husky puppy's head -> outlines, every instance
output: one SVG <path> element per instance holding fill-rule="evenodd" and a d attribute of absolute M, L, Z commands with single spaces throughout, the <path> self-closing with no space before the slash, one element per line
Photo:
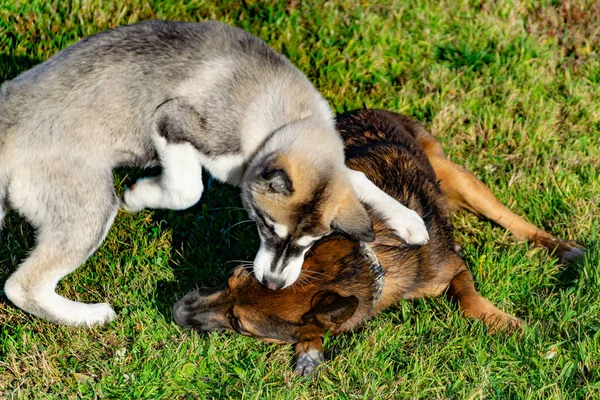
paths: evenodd
<path fill-rule="evenodd" d="M 291 285 L 299 277 L 305 254 L 318 239 L 334 231 L 340 232 L 356 240 L 372 241 L 374 237 L 371 220 L 350 185 L 342 162 L 334 160 L 320 160 L 316 163 L 313 156 L 291 150 L 284 152 L 275 152 L 262 156 L 248 168 L 242 187 L 242 200 L 251 217 L 257 224 L 261 241 L 261 245 L 254 261 L 254 272 L 257 279 L 270 289 L 277 290 Z"/>

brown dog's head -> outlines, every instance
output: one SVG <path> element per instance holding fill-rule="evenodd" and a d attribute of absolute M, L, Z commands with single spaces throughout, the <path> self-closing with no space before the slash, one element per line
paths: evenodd
<path fill-rule="evenodd" d="M 323 336 L 328 329 L 335 333 L 351 329 L 369 316 L 373 296 L 372 283 L 365 260 L 357 255 L 358 244 L 339 237 L 331 237 L 317 244 L 310 256 L 306 258 L 301 277 L 293 286 L 277 291 L 269 290 L 258 282 L 249 271 L 242 267 L 235 268 L 226 285 L 216 289 L 200 289 L 188 294 L 175 304 L 173 311 L 174 320 L 180 326 L 198 331 L 232 331 L 267 341 L 294 343 L 307 341 Z"/>

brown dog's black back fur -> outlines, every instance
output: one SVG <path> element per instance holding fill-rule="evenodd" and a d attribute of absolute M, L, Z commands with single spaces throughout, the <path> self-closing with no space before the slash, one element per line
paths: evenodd
<path fill-rule="evenodd" d="M 362 171 L 376 185 L 406 206 L 416 211 L 425 221 L 430 237 L 430 242 L 425 246 L 410 246 L 400 240 L 376 218 L 380 224 L 375 244 L 395 245 L 393 251 L 397 257 L 403 258 L 412 253 L 422 261 L 419 265 L 419 274 L 421 278 L 427 279 L 438 265 L 448 257 L 454 255 L 453 227 L 450 222 L 447 201 L 438 184 L 438 179 L 426 155 L 417 140 L 424 130 L 421 125 L 409 118 L 382 110 L 361 110 L 340 115 L 337 120 L 337 126 L 344 140 L 347 164 L 350 168 Z"/>

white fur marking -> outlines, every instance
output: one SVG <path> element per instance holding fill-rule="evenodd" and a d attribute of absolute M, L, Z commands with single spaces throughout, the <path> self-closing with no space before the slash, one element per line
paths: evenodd
<path fill-rule="evenodd" d="M 279 224 L 273 221 L 268 218 L 264 218 L 268 225 L 269 225 L 273 228 L 276 234 L 279 238 L 283 239 L 287 238 L 289 231 L 287 227 L 285 225 Z"/>
<path fill-rule="evenodd" d="M 108 303 L 86 304 L 72 301 L 58 295 L 53 291 L 45 290 L 36 297 L 38 303 L 44 305 L 44 311 L 49 315 L 41 315 L 42 318 L 49 316 L 52 321 L 73 326 L 90 326 L 105 324 L 115 319 L 116 314 Z"/>
<path fill-rule="evenodd" d="M 304 259 L 304 254 L 310 249 L 306 248 L 299 256 L 288 260 L 287 265 L 283 267 L 281 264 L 282 260 L 280 260 L 275 271 L 280 271 L 282 267 L 283 269 L 280 276 L 284 279 L 284 284 L 283 288 L 287 287 L 293 284 L 297 280 L 300 275 Z"/>
<path fill-rule="evenodd" d="M 323 236 L 314 236 L 306 235 L 297 240 L 296 243 L 299 247 L 303 247 L 311 245 L 313 243 L 322 237 Z"/>
<path fill-rule="evenodd" d="M 198 152 L 197 157 L 200 164 L 215 178 L 222 182 L 224 182 L 238 186 L 240 185 L 243 177 L 243 171 L 245 162 L 245 158 L 242 154 L 230 155 L 223 155 L 213 158 L 208 157 Z"/>
<path fill-rule="evenodd" d="M 4 221 L 4 219 L 6 215 L 5 209 L 3 207 L 1 203 L 4 200 L 0 199 L 0 230 L 2 229 Z"/>
<path fill-rule="evenodd" d="M 29 298 L 22 288 L 17 279 L 14 276 L 5 283 L 5 292 L 8 298 L 16 305 L 20 308 L 25 309 L 32 314 L 38 317 L 62 324 L 74 326 L 91 326 L 107 323 L 115 319 L 116 315 L 108 303 L 91 304 L 87 304 L 71 301 L 55 293 L 56 282 L 47 282 L 42 286 L 35 289 L 35 297 Z M 32 307 L 31 301 L 37 306 Z"/>
<path fill-rule="evenodd" d="M 254 270 L 255 277 L 260 281 L 262 281 L 263 277 L 270 267 L 274 258 L 274 254 L 266 249 L 263 243 L 262 236 L 261 238 L 261 244 L 259 249 L 256 255 L 253 266 Z"/>
<path fill-rule="evenodd" d="M 305 253 L 310 249 L 306 248 L 299 256 L 288 260 L 287 265 L 283 266 L 283 258 L 278 260 L 274 273 L 269 270 L 275 255 L 264 248 L 261 242 L 261 247 L 260 247 L 254 262 L 254 272 L 257 279 L 261 281 L 265 278 L 269 281 L 275 280 L 279 281 L 283 280 L 284 284 L 283 288 L 290 286 L 297 280 L 300 275 Z"/>

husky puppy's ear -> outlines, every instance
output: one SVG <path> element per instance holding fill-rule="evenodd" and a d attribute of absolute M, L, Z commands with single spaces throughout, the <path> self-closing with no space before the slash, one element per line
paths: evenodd
<path fill-rule="evenodd" d="M 354 198 L 353 201 L 345 201 L 338 209 L 337 214 L 331 223 L 331 228 L 344 234 L 352 239 L 367 242 L 372 242 L 375 238 L 371 219 L 363 206 L 358 199 Z"/>
<path fill-rule="evenodd" d="M 268 192 L 276 194 L 290 195 L 293 191 L 292 183 L 287 172 L 283 169 L 276 169 L 272 170 L 263 171 L 260 176 L 260 180 L 265 187 L 266 185 Z"/>
<path fill-rule="evenodd" d="M 287 196 L 293 193 L 293 186 L 290 178 L 286 171 L 282 168 L 278 168 L 270 164 L 259 169 L 256 174 L 251 185 L 252 190 L 264 194 L 278 194 Z"/>
<path fill-rule="evenodd" d="M 311 303 L 311 310 L 302 317 L 305 322 L 315 322 L 327 329 L 332 328 L 345 322 L 354 314 L 358 305 L 358 300 L 356 296 L 351 296 L 345 297 L 333 291 L 321 291 L 314 296 Z"/>
<path fill-rule="evenodd" d="M 253 191 L 262 194 L 274 194 L 287 196 L 293 193 L 293 185 L 289 175 L 278 158 L 274 155 L 270 155 L 265 157 L 261 160 L 249 170 L 249 188 Z"/>

